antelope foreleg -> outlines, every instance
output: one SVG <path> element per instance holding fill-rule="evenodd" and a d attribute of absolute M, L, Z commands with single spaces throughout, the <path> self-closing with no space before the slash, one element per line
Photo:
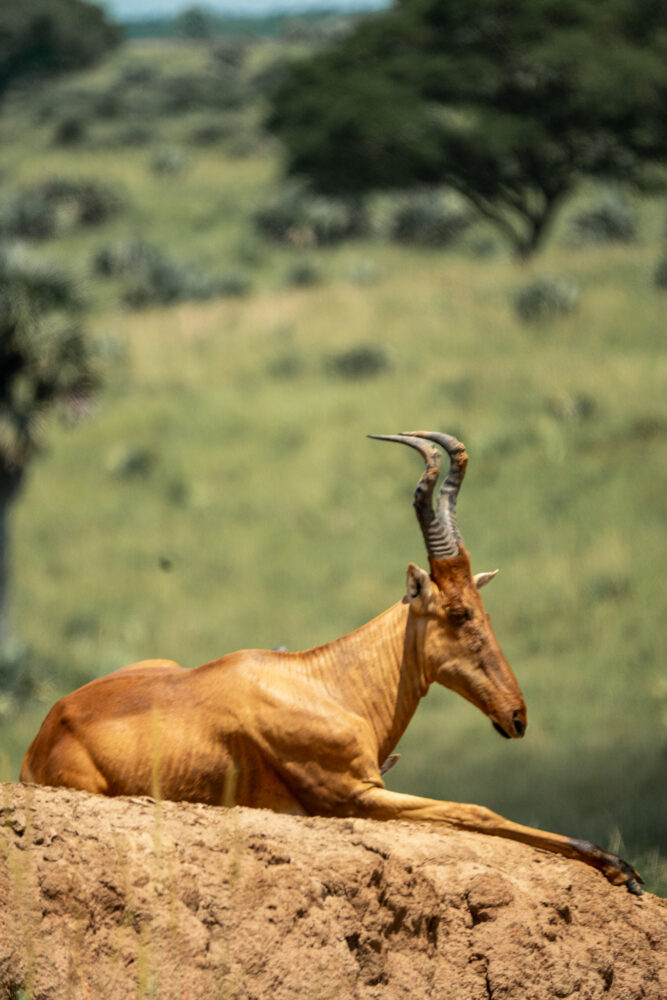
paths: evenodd
<path fill-rule="evenodd" d="M 440 801 L 393 792 L 377 786 L 365 788 L 355 799 L 356 815 L 383 820 L 394 819 L 417 822 L 441 823 L 452 828 L 512 839 L 543 850 L 581 861 L 600 870 L 612 884 L 625 885 L 631 893 L 642 894 L 639 885 L 643 880 L 635 870 L 620 858 L 587 841 L 578 840 L 512 822 L 484 807 L 476 805 Z"/>

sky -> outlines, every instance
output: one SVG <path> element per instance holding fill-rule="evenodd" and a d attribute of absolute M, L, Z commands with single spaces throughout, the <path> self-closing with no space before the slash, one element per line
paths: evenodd
<path fill-rule="evenodd" d="M 380 9 L 389 5 L 389 0 L 200 0 L 133 0 L 105 0 L 102 4 L 113 18 L 127 20 L 156 17 L 171 16 L 191 7 L 199 5 L 224 14 L 243 16 L 273 12 L 297 12 L 305 10 L 334 10 Z"/>

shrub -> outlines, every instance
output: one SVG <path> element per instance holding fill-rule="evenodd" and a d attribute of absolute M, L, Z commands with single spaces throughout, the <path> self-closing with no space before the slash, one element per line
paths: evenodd
<path fill-rule="evenodd" d="M 7 288 L 19 284 L 35 308 L 42 312 L 53 309 L 64 310 L 78 310 L 81 306 L 81 299 L 74 280 L 69 274 L 39 255 L 18 244 L 0 245 L 0 285 Z"/>
<path fill-rule="evenodd" d="M 551 397 L 546 402 L 547 411 L 557 420 L 563 422 L 583 423 L 589 421 L 595 417 L 598 409 L 598 405 L 594 397 L 584 393 L 572 394 L 564 391 L 559 394 Z"/>
<path fill-rule="evenodd" d="M 533 281 L 517 292 L 514 297 L 514 306 L 518 316 L 523 322 L 540 323 L 569 313 L 575 308 L 578 298 L 578 289 L 576 285 L 566 279 L 550 276 L 544 276 Z"/>
<path fill-rule="evenodd" d="M 107 462 L 107 467 L 112 476 L 121 479 L 145 479 L 151 474 L 157 462 L 157 456 L 153 450 L 143 445 L 130 444 L 119 446 L 110 456 Z"/>
<path fill-rule="evenodd" d="M 211 55 L 214 64 L 226 70 L 232 69 L 238 72 L 242 68 L 246 58 L 247 52 L 247 48 L 241 40 L 235 38 L 232 40 L 221 39 L 216 41 L 212 50 Z"/>
<path fill-rule="evenodd" d="M 174 174 L 181 173 L 188 165 L 188 158 L 186 153 L 182 150 L 175 147 L 166 147 L 154 153 L 151 159 L 150 164 L 150 168 L 154 174 Z"/>
<path fill-rule="evenodd" d="M 297 246 L 329 246 L 360 235 L 367 231 L 367 223 L 363 212 L 356 206 L 341 200 L 310 195 L 301 188 L 291 187 L 280 191 L 274 199 L 257 209 L 253 215 L 253 223 L 258 232 L 266 238 L 278 243 L 285 243 Z"/>
<path fill-rule="evenodd" d="M 214 145 L 228 138 L 231 134 L 228 126 L 223 122 L 212 121 L 200 124 L 190 132 L 190 140 L 193 144 L 201 146 L 209 146 Z"/>
<path fill-rule="evenodd" d="M 109 277 L 130 275 L 145 268 L 160 257 L 160 251 L 152 245 L 141 240 L 119 240 L 99 248 L 93 258 L 93 271 L 100 276 Z"/>
<path fill-rule="evenodd" d="M 663 289 L 667 289 L 667 253 L 665 253 L 658 263 L 654 273 L 654 283 L 657 288 Z"/>
<path fill-rule="evenodd" d="M 119 82 L 130 85 L 138 85 L 143 86 L 151 82 L 155 79 L 157 71 L 155 67 L 151 65 L 143 63 L 137 63 L 126 66 L 122 71 L 119 78 Z"/>
<path fill-rule="evenodd" d="M 249 293 L 251 286 L 250 278 L 242 271 L 231 269 L 223 272 L 214 278 L 210 279 L 210 297 L 216 296 L 227 297 L 242 297 Z"/>
<path fill-rule="evenodd" d="M 147 145 L 153 140 L 153 131 L 149 126 L 140 124 L 133 124 L 119 129 L 114 138 L 108 142 L 108 145 L 138 147 Z"/>
<path fill-rule="evenodd" d="M 93 104 L 93 112 L 95 116 L 104 119 L 114 119 L 119 117 L 123 114 L 124 96 L 121 86 L 113 85 L 106 90 L 102 91 L 95 96 Z"/>
<path fill-rule="evenodd" d="M 348 238 L 360 235 L 364 228 L 364 224 L 358 215 L 358 211 L 345 202 L 329 198 L 317 197 L 308 200 L 305 207 L 304 226 L 313 233 L 313 240 L 316 245 L 323 246 L 334 245 L 343 241 Z"/>
<path fill-rule="evenodd" d="M 93 181 L 58 178 L 51 178 L 18 193 L 0 208 L 0 234 L 35 239 L 44 239 L 54 236 L 57 232 L 83 226 L 98 225 L 104 222 L 118 210 L 120 202 L 116 194 L 104 186 Z"/>
<path fill-rule="evenodd" d="M 323 280 L 321 271 L 311 260 L 303 260 L 295 263 L 289 268 L 285 277 L 285 282 L 288 286 L 297 287 L 310 287 L 319 284 Z"/>
<path fill-rule="evenodd" d="M 397 242 L 424 246 L 439 247 L 450 245 L 458 239 L 470 224 L 470 210 L 462 199 L 453 192 L 445 192 L 436 189 L 423 191 L 403 196 L 399 201 L 389 223 L 388 234 L 391 239 Z"/>
<path fill-rule="evenodd" d="M 54 235 L 58 226 L 57 214 L 54 205 L 47 202 L 39 191 L 32 189 L 22 192 L 6 200 L 0 207 L 0 235 L 30 239 L 45 239 Z"/>
<path fill-rule="evenodd" d="M 220 70 L 216 73 L 183 73 L 165 77 L 161 82 L 160 95 L 163 110 L 169 114 L 178 114 L 192 110 L 206 108 L 227 109 L 239 107 L 243 103 L 244 95 L 238 83 L 236 72 Z"/>
<path fill-rule="evenodd" d="M 185 300 L 205 297 L 200 294 L 200 289 L 194 280 L 190 267 L 182 262 L 169 260 L 159 255 L 154 258 L 146 261 L 123 294 L 123 302 L 132 309 L 139 309 L 154 305 L 166 305 Z"/>
<path fill-rule="evenodd" d="M 350 380 L 366 378 L 376 376 L 390 367 L 389 359 L 386 351 L 383 347 L 374 345 L 359 345 L 331 356 L 328 360 L 327 367 L 330 372 L 336 375 Z"/>
<path fill-rule="evenodd" d="M 589 207 L 581 210 L 571 219 L 570 226 L 571 233 L 570 242 L 575 245 L 592 244 L 596 245 L 617 242 L 631 243 L 636 237 L 636 216 L 632 207 L 623 196 L 615 192 L 607 192 L 595 203 Z"/>
<path fill-rule="evenodd" d="M 209 299 L 215 297 L 233 297 L 246 295 L 250 289 L 250 280 L 243 272 L 235 270 L 224 271 L 216 275 L 202 275 L 190 264 L 181 260 L 166 258 L 154 247 L 139 243 L 129 243 L 125 257 L 111 248 L 97 255 L 96 264 L 99 273 L 133 275 L 132 280 L 123 293 L 122 300 L 129 308 L 138 309 L 154 305 L 168 305 L 181 301 Z"/>
<path fill-rule="evenodd" d="M 104 223 L 117 212 L 120 206 L 120 200 L 114 191 L 98 182 L 89 180 L 60 178 L 55 177 L 44 182 L 37 187 L 46 201 L 57 206 L 69 208 L 75 224 L 88 225 L 98 225 Z"/>
<path fill-rule="evenodd" d="M 86 137 L 88 123 L 86 119 L 77 115 L 67 115 L 58 122 L 54 129 L 52 139 L 55 146 L 72 146 L 80 144 Z"/>
<path fill-rule="evenodd" d="M 12 717 L 23 703 L 38 692 L 39 684 L 35 660 L 29 649 L 19 642 L 10 640 L 4 642 L 0 651 L 0 720 Z"/>

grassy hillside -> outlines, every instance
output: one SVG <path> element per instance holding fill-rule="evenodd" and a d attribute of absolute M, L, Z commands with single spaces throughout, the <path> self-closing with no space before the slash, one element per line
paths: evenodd
<path fill-rule="evenodd" d="M 667 714 L 662 596 L 667 403 L 664 339 L 665 292 L 653 286 L 665 209 L 655 200 L 636 204 L 640 228 L 635 243 L 568 246 L 565 218 L 546 252 L 526 269 L 499 250 L 482 257 L 483 226 L 446 251 L 395 246 L 377 235 L 327 248 L 268 244 L 252 229 L 252 212 L 276 188 L 278 153 L 258 130 L 242 156 L 230 152 L 226 137 L 209 146 L 193 146 L 185 115 L 155 114 L 146 146 L 121 148 L 102 140 L 110 121 L 92 120 L 86 141 L 75 149 L 52 144 L 53 120 L 38 117 L 33 97 L 13 104 L 2 121 L 5 189 L 15 193 L 51 175 L 86 176 L 120 192 L 121 208 L 102 228 L 63 227 L 41 242 L 41 251 L 74 269 L 92 304 L 89 325 L 99 346 L 106 386 L 87 422 L 74 427 L 54 423 L 15 514 L 13 620 L 37 681 L 34 698 L 20 704 L 4 695 L 0 745 L 11 777 L 50 703 L 73 686 L 132 660 L 160 655 L 194 666 L 234 648 L 282 644 L 301 649 L 351 630 L 401 597 L 407 562 L 426 562 L 411 502 L 421 462 L 405 450 L 366 440 L 365 435 L 423 427 L 453 432 L 467 444 L 471 464 L 459 503 L 459 523 L 477 570 L 502 568 L 485 599 L 495 630 L 524 690 L 530 712 L 525 741 L 501 742 L 482 715 L 449 692 L 431 691 L 400 746 L 403 757 L 388 782 L 397 789 L 488 805 L 518 820 L 610 844 L 637 862 L 656 888 L 666 889 L 667 807 L 664 793 Z M 241 268 L 250 278 L 244 294 L 133 312 L 118 306 L 122 282 L 93 276 L 91 262 L 101 246 L 139 236 L 206 270 Z M 539 325 L 520 322 L 512 305 L 515 292 L 543 273 L 560 275 L 579 284 L 577 309 Z M 106 88 L 137 58 L 158 61 L 155 51 L 134 48 L 76 85 Z M 149 164 L 168 138 L 186 152 L 189 164 L 175 173 L 156 173 Z M 311 284 L 294 281 L 294 267 L 306 263 L 316 271 Z M 261 105 L 245 107 L 246 129 Z M 248 65 L 268 59 L 264 51 L 248 55 Z M 196 58 L 181 46 L 177 58 Z"/>

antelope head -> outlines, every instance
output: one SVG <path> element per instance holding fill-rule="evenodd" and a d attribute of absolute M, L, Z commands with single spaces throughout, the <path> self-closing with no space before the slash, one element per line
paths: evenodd
<path fill-rule="evenodd" d="M 430 574 L 412 563 L 408 568 L 405 602 L 409 604 L 419 637 L 418 648 L 426 683 L 435 681 L 463 696 L 488 716 L 499 733 L 508 738 L 522 738 L 526 728 L 526 707 L 517 681 L 499 646 L 479 592 L 498 572 L 473 574 L 469 555 L 462 542 L 455 516 L 458 492 L 465 473 L 467 458 L 464 446 L 452 436 L 435 432 L 415 431 L 396 435 L 369 435 L 374 438 L 405 444 L 419 451 L 427 465 L 415 489 L 414 505 L 424 538 L 429 559 Z M 435 510 L 432 499 L 440 468 L 440 453 L 436 444 L 446 451 L 450 459 L 450 467 L 440 489 Z"/>

